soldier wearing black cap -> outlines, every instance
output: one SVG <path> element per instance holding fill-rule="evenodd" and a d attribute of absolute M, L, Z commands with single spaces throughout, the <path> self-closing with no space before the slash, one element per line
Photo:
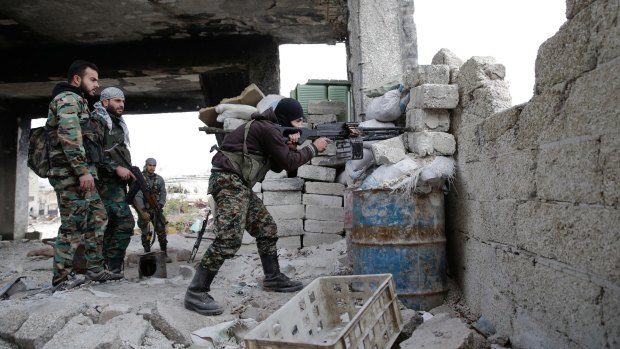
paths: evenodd
<path fill-rule="evenodd" d="M 226 259 L 232 258 L 240 247 L 244 230 L 255 238 L 264 273 L 263 288 L 268 291 L 283 292 L 295 292 L 303 287 L 300 282 L 291 280 L 280 272 L 276 244 L 278 239 L 275 221 L 262 202 L 251 189 L 255 183 L 263 180 L 267 171 L 271 170 L 275 172 L 295 170 L 325 149 L 329 140 L 325 138 L 318 138 L 310 145 L 299 150 L 293 149 L 287 142 L 295 144 L 299 137 L 299 133 L 283 137 L 277 126 L 300 127 L 303 121 L 303 110 L 298 101 L 290 98 L 281 99 L 275 109 L 269 108 L 265 112 L 253 114 L 251 121 L 227 135 L 213 159 L 208 191 L 213 197 L 216 203 L 214 221 L 216 237 L 197 266 L 195 275 L 187 290 L 184 303 L 186 308 L 204 315 L 220 315 L 223 310 L 208 293 L 212 282 L 218 271 Z"/>
<path fill-rule="evenodd" d="M 163 209 L 166 202 L 166 194 L 165 182 L 163 178 L 155 173 L 157 162 L 154 158 L 148 158 L 145 162 L 143 173 L 146 183 L 150 190 L 157 200 L 160 209 Z M 149 203 L 145 201 L 143 191 L 139 191 L 135 198 L 135 203 L 139 211 L 145 214 L 143 216 L 139 216 L 138 225 L 142 232 L 141 239 L 145 252 L 150 252 L 150 242 L 148 238 L 148 225 L 152 220 L 155 213 L 153 207 L 150 207 Z M 159 242 L 160 249 L 166 254 L 167 262 L 170 262 L 167 252 L 167 240 L 165 226 L 160 220 L 154 219 L 154 230 Z"/>

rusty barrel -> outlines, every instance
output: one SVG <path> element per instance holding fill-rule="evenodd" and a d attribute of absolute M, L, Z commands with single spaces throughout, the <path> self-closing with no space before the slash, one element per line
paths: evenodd
<path fill-rule="evenodd" d="M 447 288 L 446 270 L 447 266 L 444 209 L 444 194 L 438 190 L 427 194 L 419 194 L 405 195 L 401 192 L 379 189 L 353 191 L 352 214 L 351 250 L 354 274 L 370 274 L 391 273 L 394 279 L 398 296 L 402 303 L 409 308 L 416 310 L 429 310 L 442 304 Z"/>

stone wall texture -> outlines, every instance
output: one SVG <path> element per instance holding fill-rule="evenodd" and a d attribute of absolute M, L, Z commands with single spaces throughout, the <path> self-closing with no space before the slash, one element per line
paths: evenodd
<path fill-rule="evenodd" d="M 566 15 L 568 19 L 555 35 L 541 45 L 536 62 L 536 84 L 533 98 L 526 104 L 512 106 L 504 77 L 504 67 L 489 57 L 473 57 L 460 66 L 453 83 L 458 84 L 460 104 L 452 113 L 451 128 L 457 142 L 457 174 L 446 203 L 446 220 L 451 270 L 461 286 L 467 303 L 474 312 L 491 320 L 498 332 L 509 335 L 513 348 L 620 348 L 620 189 L 620 6 L 618 0 L 568 0 Z"/>

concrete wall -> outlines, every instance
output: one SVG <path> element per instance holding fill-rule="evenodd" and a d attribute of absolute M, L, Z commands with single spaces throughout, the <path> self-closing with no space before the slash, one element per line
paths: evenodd
<path fill-rule="evenodd" d="M 461 66 L 457 79 L 461 100 L 459 108 L 453 115 L 453 132 L 457 140 L 457 178 L 448 198 L 446 211 L 448 244 L 451 268 L 461 286 L 467 303 L 474 312 L 491 320 L 499 332 L 509 335 L 514 348 L 620 348 L 620 216 L 618 206 L 620 194 L 620 54 L 619 3 L 613 0 L 568 0 L 567 5 L 567 21 L 554 36 L 541 45 L 536 62 L 536 84 L 534 97 L 526 104 L 509 108 L 510 98 L 503 77 L 503 67 L 487 57 L 474 57 Z"/>

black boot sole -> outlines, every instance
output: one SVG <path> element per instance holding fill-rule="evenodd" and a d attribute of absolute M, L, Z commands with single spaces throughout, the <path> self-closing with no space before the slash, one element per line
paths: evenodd
<path fill-rule="evenodd" d="M 296 292 L 302 289 L 303 289 L 303 285 L 287 287 L 286 288 L 276 287 L 268 287 L 264 285 L 263 286 L 263 290 L 265 291 L 272 292 L 287 293 Z"/>
<path fill-rule="evenodd" d="M 197 307 L 190 303 L 186 302 L 184 302 L 184 307 L 189 310 L 206 316 L 212 316 L 219 315 L 223 313 L 223 309 L 221 308 L 213 310 L 205 310 Z"/>

